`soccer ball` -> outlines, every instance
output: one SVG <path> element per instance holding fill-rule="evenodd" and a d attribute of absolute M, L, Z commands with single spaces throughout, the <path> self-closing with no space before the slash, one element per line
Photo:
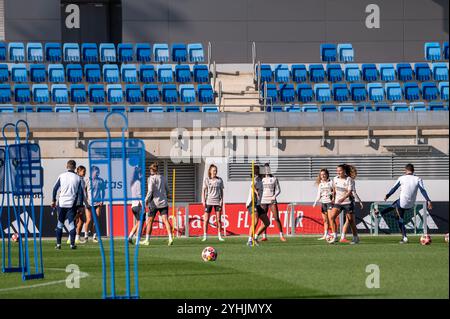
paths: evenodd
<path fill-rule="evenodd" d="M 331 244 L 332 243 L 334 242 L 334 236 L 332 235 L 327 235 L 326 237 L 326 241 Z"/>
<path fill-rule="evenodd" d="M 449 242 L 449 233 L 447 233 L 444 238 L 446 243 L 448 244 Z"/>
<path fill-rule="evenodd" d="M 211 261 L 215 261 L 217 259 L 217 255 L 218 255 L 216 250 L 212 247 L 205 247 L 202 253 L 202 257 L 203 261 L 207 262 Z"/>
<path fill-rule="evenodd" d="M 423 234 L 425 235 L 422 235 L 420 239 L 420 243 L 423 245 L 430 245 L 432 243 L 432 239 L 431 238 L 428 234 Z"/>
<path fill-rule="evenodd" d="M 11 236 L 11 240 L 14 242 L 18 242 L 19 238 L 19 235 L 16 233 L 15 233 Z"/>

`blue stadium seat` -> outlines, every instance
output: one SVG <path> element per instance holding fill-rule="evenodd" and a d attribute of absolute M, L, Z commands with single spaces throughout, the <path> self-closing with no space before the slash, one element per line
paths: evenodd
<path fill-rule="evenodd" d="M 328 64 L 327 67 L 327 72 L 328 81 L 335 83 L 335 82 L 339 82 L 343 80 L 343 72 L 341 66 L 338 64 Z"/>
<path fill-rule="evenodd" d="M 356 105 L 356 111 L 359 112 L 370 112 L 374 111 L 374 110 L 371 103 L 360 103 Z"/>
<path fill-rule="evenodd" d="M 182 111 L 182 106 L 177 106 L 179 105 L 175 106 L 171 105 L 170 106 L 166 106 L 166 112 L 172 113 L 175 112 L 182 112 L 183 110 Z"/>
<path fill-rule="evenodd" d="M 315 113 L 319 112 L 319 109 L 317 105 L 315 104 L 304 104 L 302 107 L 302 112 Z"/>
<path fill-rule="evenodd" d="M 187 62 L 187 48 L 186 44 L 180 43 L 175 43 L 173 44 L 172 45 L 171 51 L 172 61 L 175 62 L 181 62 L 179 63 Z"/>
<path fill-rule="evenodd" d="M 385 84 L 385 88 L 387 100 L 392 101 L 399 101 L 403 99 L 403 91 L 401 87 L 400 83 L 396 82 L 390 82 L 392 83 L 387 83 Z"/>
<path fill-rule="evenodd" d="M 52 102 L 60 104 L 65 104 L 69 103 L 69 99 L 68 90 L 66 84 L 53 84 L 51 87 Z"/>
<path fill-rule="evenodd" d="M 27 44 L 27 56 L 28 62 L 43 62 L 44 60 L 44 56 L 42 43 L 37 43 L 31 42 Z"/>
<path fill-rule="evenodd" d="M 448 103 L 446 106 L 444 103 L 440 102 L 430 102 L 428 106 L 430 111 L 448 111 Z"/>
<path fill-rule="evenodd" d="M 447 81 L 445 82 L 440 82 L 438 88 L 439 88 L 440 96 L 441 100 L 448 101 L 449 99 L 449 82 Z"/>
<path fill-rule="evenodd" d="M 87 113 L 91 112 L 91 107 L 87 105 L 75 105 L 73 111 L 79 113 Z"/>
<path fill-rule="evenodd" d="M 284 103 L 290 103 L 294 101 L 295 99 L 295 94 L 294 85 L 289 83 L 290 84 L 281 84 L 279 87 L 279 92 L 280 100 Z"/>
<path fill-rule="evenodd" d="M 177 103 L 178 101 L 178 95 L 177 86 L 174 84 L 163 84 L 161 88 L 162 98 L 163 102 L 166 103 Z"/>
<path fill-rule="evenodd" d="M 345 63 L 354 61 L 354 50 L 352 44 L 344 43 L 346 44 L 338 44 L 337 49 L 339 57 L 339 61 Z"/>
<path fill-rule="evenodd" d="M 123 92 L 121 84 L 108 84 L 106 88 L 107 92 L 108 102 L 112 104 L 115 103 L 122 103 L 123 101 Z"/>
<path fill-rule="evenodd" d="M 424 44 L 425 56 L 425 60 L 430 61 L 437 61 L 441 60 L 441 50 L 440 43 L 438 42 L 428 42 Z"/>
<path fill-rule="evenodd" d="M 388 104 L 384 103 L 375 103 L 374 108 L 375 111 L 380 112 L 390 112 L 392 111 L 392 107 Z"/>
<path fill-rule="evenodd" d="M 147 112 L 154 113 L 162 113 L 164 112 L 164 108 L 161 106 L 151 106 L 147 107 Z M 181 106 L 180 108 L 180 113 L 181 111 Z"/>
<path fill-rule="evenodd" d="M 209 75 L 208 65 L 199 65 L 197 64 L 193 66 L 193 72 L 194 82 L 199 83 L 209 83 L 210 80 Z"/>
<path fill-rule="evenodd" d="M 61 44 L 59 43 L 46 43 L 44 47 L 45 51 L 46 61 L 52 63 L 54 63 L 61 62 L 62 58 L 62 53 Z"/>
<path fill-rule="evenodd" d="M 181 102 L 187 104 L 195 102 L 196 98 L 196 92 L 193 84 L 181 84 L 179 87 L 179 94 Z"/>
<path fill-rule="evenodd" d="M 42 64 L 30 64 L 29 70 L 31 82 L 37 83 L 46 82 L 46 69 L 44 65 Z"/>
<path fill-rule="evenodd" d="M 147 103 L 152 103 L 150 104 L 157 103 L 160 101 L 160 92 L 157 84 L 145 84 L 143 87 L 143 91 L 144 101 Z"/>
<path fill-rule="evenodd" d="M 118 57 L 118 61 L 121 62 L 132 62 L 134 59 L 134 49 L 132 44 L 130 43 L 119 43 L 117 49 Z"/>
<path fill-rule="evenodd" d="M 149 62 L 151 61 L 151 57 L 152 51 L 150 44 L 146 43 L 137 43 L 136 46 L 136 60 L 139 62 L 144 63 Z"/>
<path fill-rule="evenodd" d="M 320 111 L 323 112 L 337 112 L 337 108 L 336 105 L 330 104 L 325 104 L 320 106 Z"/>
<path fill-rule="evenodd" d="M 141 113 L 146 112 L 145 106 L 141 105 L 130 105 L 128 108 L 129 112 L 134 113 Z"/>
<path fill-rule="evenodd" d="M 392 111 L 399 112 L 406 112 L 410 111 L 410 109 L 407 103 L 403 102 L 395 102 L 397 103 L 393 103 L 392 107 Z"/>
<path fill-rule="evenodd" d="M 355 112 L 355 106 L 354 108 L 353 104 L 347 103 L 341 103 L 340 105 L 339 103 L 338 110 L 340 112 Z"/>
<path fill-rule="evenodd" d="M 423 82 L 424 81 L 430 81 L 431 79 L 431 70 L 428 64 L 429 63 L 416 63 L 415 66 L 415 72 L 416 80 L 419 81 Z"/>
<path fill-rule="evenodd" d="M 62 64 L 49 64 L 48 67 L 48 74 L 49 82 L 56 83 L 60 83 L 65 82 L 65 75 L 64 68 Z"/>
<path fill-rule="evenodd" d="M 447 66 L 446 63 L 433 63 L 432 66 L 433 77 L 435 81 L 448 81 L 449 79 L 449 71 Z"/>
<path fill-rule="evenodd" d="M 0 105 L 0 113 L 14 113 L 15 111 L 15 109 L 13 105 L 11 104 L 3 104 L 5 105 Z"/>
<path fill-rule="evenodd" d="M 104 82 L 109 83 L 116 83 L 120 82 L 119 69 L 117 64 L 104 64 L 102 68 L 103 78 Z"/>
<path fill-rule="evenodd" d="M 340 83 L 336 83 L 332 85 L 332 89 L 334 100 L 335 101 L 340 102 L 344 102 L 349 100 L 349 97 L 350 93 L 346 84 Z"/>
<path fill-rule="evenodd" d="M 335 62 L 337 59 L 337 48 L 336 44 L 321 44 L 320 48 L 321 52 L 321 60 L 324 62 Z"/>
<path fill-rule="evenodd" d="M 63 46 L 64 61 L 67 62 L 80 62 L 80 49 L 78 43 L 65 43 Z"/>
<path fill-rule="evenodd" d="M 445 60 L 449 60 L 449 45 L 448 41 L 447 41 L 443 43 L 443 54 L 442 52 L 443 57 Z"/>
<path fill-rule="evenodd" d="M 116 49 L 114 43 L 101 43 L 99 47 L 100 53 L 100 61 L 103 63 L 114 63 L 117 61 L 116 54 Z"/>
<path fill-rule="evenodd" d="M 48 105 L 37 105 L 36 108 L 35 112 L 40 113 L 52 113 L 54 109 L 53 108 L 52 106 Z"/>
<path fill-rule="evenodd" d="M 381 64 L 379 65 L 379 69 L 381 80 L 381 81 L 388 82 L 395 81 L 396 77 L 396 74 L 394 66 L 391 64 Z"/>
<path fill-rule="evenodd" d="M 267 106 L 266 108 L 266 112 L 283 112 L 283 106 L 279 105 L 274 105 L 272 106 Z"/>
<path fill-rule="evenodd" d="M 49 89 L 47 84 L 33 84 L 32 86 L 32 90 L 33 102 L 36 103 L 49 103 L 50 99 Z"/>
<path fill-rule="evenodd" d="M 297 113 L 302 111 L 300 105 L 296 104 L 292 105 L 293 104 L 289 104 L 284 106 L 284 111 L 286 112 Z"/>
<path fill-rule="evenodd" d="M 292 65 L 291 70 L 292 74 L 292 78 L 294 82 L 298 83 L 302 82 L 306 82 L 308 78 L 307 70 L 305 65 L 301 64 L 294 64 L 296 65 Z"/>
<path fill-rule="evenodd" d="M 214 103 L 214 92 L 212 86 L 209 84 L 199 84 L 197 88 L 197 92 L 198 100 L 199 102 L 205 104 Z"/>
<path fill-rule="evenodd" d="M 262 64 L 261 67 L 261 83 L 268 82 L 272 82 L 273 80 L 273 72 L 271 66 L 267 64 Z M 258 75 L 258 70 L 259 68 L 257 66 L 257 73 Z"/>
<path fill-rule="evenodd" d="M 378 102 L 386 100 L 385 99 L 385 91 L 382 83 L 368 83 L 367 86 L 367 88 L 369 99 L 370 100 L 374 102 Z"/>
<path fill-rule="evenodd" d="M 438 98 L 439 94 L 438 88 L 434 82 L 426 82 L 422 83 L 422 95 L 424 100 L 431 101 L 435 100 Z"/>
<path fill-rule="evenodd" d="M 84 67 L 84 73 L 86 82 L 91 83 L 96 83 L 101 81 L 101 73 L 100 66 L 97 64 L 86 64 Z"/>
<path fill-rule="evenodd" d="M 106 113 L 110 111 L 108 106 L 104 105 L 93 105 L 92 108 L 92 112 L 97 113 Z"/>
<path fill-rule="evenodd" d="M 127 84 L 125 87 L 125 91 L 126 101 L 129 103 L 139 103 L 142 101 L 141 92 L 140 86 L 137 84 Z"/>
<path fill-rule="evenodd" d="M 56 105 L 54 111 L 58 113 L 71 113 L 72 111 L 72 107 L 68 105 Z"/>
<path fill-rule="evenodd" d="M 31 99 L 31 92 L 29 86 L 26 84 L 17 84 L 14 86 L 14 90 L 15 102 L 20 103 L 29 103 Z"/>
<path fill-rule="evenodd" d="M 313 96 L 313 91 L 311 85 L 312 84 L 299 84 L 297 87 L 297 91 L 298 101 L 304 103 L 312 102 L 314 97 Z"/>
<path fill-rule="evenodd" d="M 201 110 L 200 106 L 192 105 L 188 105 L 184 107 L 184 112 L 188 112 L 195 113 L 201 112 Z"/>
<path fill-rule="evenodd" d="M 410 111 L 427 111 L 427 108 L 424 102 L 414 102 L 410 103 Z"/>
<path fill-rule="evenodd" d="M 362 67 L 362 76 L 364 81 L 369 82 L 374 82 L 378 80 L 378 71 L 375 64 L 363 64 Z"/>
<path fill-rule="evenodd" d="M 203 45 L 200 43 L 190 43 L 192 44 L 188 44 L 188 48 L 189 60 L 191 63 L 197 63 L 204 62 L 205 60 L 205 56 L 203 48 Z"/>
<path fill-rule="evenodd" d="M 345 80 L 348 82 L 357 82 L 361 80 L 361 72 L 358 65 L 356 64 L 348 64 L 346 65 L 345 66 Z"/>
<path fill-rule="evenodd" d="M 74 103 L 86 103 L 87 95 L 86 89 L 84 84 L 72 84 L 70 87 L 70 98 L 73 104 Z"/>
<path fill-rule="evenodd" d="M 77 83 L 82 82 L 83 78 L 83 72 L 82 68 L 80 64 L 69 64 L 66 66 L 67 78 L 68 82 L 73 83 Z"/>
<path fill-rule="evenodd" d="M 397 65 L 397 74 L 399 81 L 403 81 L 404 82 L 413 80 L 413 71 L 410 63 L 400 63 L 398 64 Z"/>
<path fill-rule="evenodd" d="M 19 42 L 12 42 L 8 44 L 9 59 L 10 61 L 15 62 L 24 62 L 25 60 L 25 48 L 23 43 Z"/>
<path fill-rule="evenodd" d="M 149 64 L 141 64 L 140 67 L 139 75 L 140 79 L 140 82 L 147 83 L 152 83 L 156 81 L 156 74 L 154 66 Z"/>
<path fill-rule="evenodd" d="M 105 93 L 104 86 L 100 84 L 90 84 L 88 87 L 89 101 L 92 103 L 105 103 Z"/>
<path fill-rule="evenodd" d="M 323 82 L 325 79 L 325 71 L 322 64 L 313 64 L 309 66 L 310 81 L 313 82 L 317 83 L 319 82 Z"/>
<path fill-rule="evenodd" d="M 174 82 L 173 77 L 173 73 L 172 66 L 168 64 L 164 64 L 162 65 L 158 65 L 157 72 L 158 77 L 158 81 L 162 83 L 167 83 Z"/>
<path fill-rule="evenodd" d="M 123 105 L 111 105 L 110 110 L 110 112 L 122 112 L 122 113 L 126 112 L 126 107 Z"/>
<path fill-rule="evenodd" d="M 192 77 L 191 73 L 190 66 L 186 64 L 182 64 L 184 65 L 176 65 L 175 68 L 175 78 L 176 82 L 183 83 L 188 83 L 192 81 Z"/>
<path fill-rule="evenodd" d="M 202 111 L 205 113 L 218 113 L 219 111 L 219 110 L 218 106 L 214 105 L 205 105 L 202 107 Z"/>
<path fill-rule="evenodd" d="M 278 102 L 278 94 L 277 85 L 272 83 L 267 83 L 267 91 L 266 93 L 267 103 L 274 103 Z M 264 89 L 265 85 L 264 82 L 261 91 L 261 96 L 264 97 Z"/>
<path fill-rule="evenodd" d="M 6 44 L 4 42 L 0 42 L 0 61 L 6 61 L 7 59 L 7 55 Z"/>
<path fill-rule="evenodd" d="M 415 101 L 419 100 L 421 96 L 420 91 L 420 89 L 417 83 L 415 82 L 409 82 L 404 84 L 404 91 L 405 99 L 409 101 Z"/>
<path fill-rule="evenodd" d="M 7 82 L 9 81 L 9 72 L 8 65 L 6 64 L 0 64 L 0 83 Z"/>
<path fill-rule="evenodd" d="M 2 103 L 2 104 L 11 102 L 11 88 L 9 84 L 0 84 L 0 103 Z"/>
<path fill-rule="evenodd" d="M 13 64 L 11 68 L 11 78 L 13 82 L 28 82 L 28 74 L 27 69 L 25 64 Z"/>
<path fill-rule="evenodd" d="M 164 43 L 157 43 L 153 45 L 153 54 L 155 62 L 163 62 L 161 63 L 169 62 L 169 49 L 168 44 Z"/>
<path fill-rule="evenodd" d="M 126 83 L 136 83 L 138 80 L 136 64 L 122 64 L 121 69 L 121 71 L 122 81 Z"/>
<path fill-rule="evenodd" d="M 290 81 L 290 73 L 289 68 L 287 64 L 280 64 L 275 67 L 274 72 L 275 82 L 280 83 L 286 83 Z"/>
<path fill-rule="evenodd" d="M 363 84 L 352 83 L 351 85 L 350 83 L 350 91 L 352 98 L 352 100 L 356 102 L 365 101 L 367 97 L 367 91 L 365 85 Z"/>
<path fill-rule="evenodd" d="M 316 101 L 323 103 L 326 102 L 331 101 L 331 91 L 329 85 L 324 83 L 322 83 L 314 85 L 314 92 L 316 97 Z"/>
<path fill-rule="evenodd" d="M 98 47 L 96 43 L 83 43 L 81 46 L 81 53 L 83 61 L 83 62 L 92 63 L 98 63 Z"/>

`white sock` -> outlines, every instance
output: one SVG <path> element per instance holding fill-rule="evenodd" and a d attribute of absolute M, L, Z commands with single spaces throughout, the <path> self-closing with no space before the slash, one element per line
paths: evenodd
<path fill-rule="evenodd" d="M 251 240 L 252 242 L 252 237 L 250 235 L 248 238 L 249 243 Z"/>
<path fill-rule="evenodd" d="M 80 239 L 80 236 L 77 234 L 75 237 L 75 239 L 76 241 Z"/>
<path fill-rule="evenodd" d="M 133 237 L 133 233 L 132 235 L 131 231 L 128 237 L 130 239 L 134 238 Z"/>
<path fill-rule="evenodd" d="M 207 233 L 204 233 L 203 238 L 207 238 Z"/>
<path fill-rule="evenodd" d="M 172 241 L 172 234 L 170 233 L 168 234 L 169 240 L 170 241 Z"/>
<path fill-rule="evenodd" d="M 93 235 L 93 238 L 96 238 L 97 236 L 97 234 L 95 232 Z"/>
<path fill-rule="evenodd" d="M 146 241 L 148 241 L 150 236 L 147 234 L 145 238 Z"/>
<path fill-rule="evenodd" d="M 264 233 L 262 234 L 263 238 L 266 238 L 266 233 Z"/>
<path fill-rule="evenodd" d="M 342 233 L 341 235 L 341 239 L 345 239 L 346 235 L 345 237 L 345 233 Z"/>
<path fill-rule="evenodd" d="M 325 238 L 328 234 L 328 231 L 324 231 L 324 236 Z"/>
<path fill-rule="evenodd" d="M 282 236 L 283 238 L 283 233 L 281 232 L 279 234 L 281 239 Z"/>

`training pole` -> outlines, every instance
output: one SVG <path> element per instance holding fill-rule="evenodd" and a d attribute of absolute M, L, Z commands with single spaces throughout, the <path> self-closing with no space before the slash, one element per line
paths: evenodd
<path fill-rule="evenodd" d="M 176 222 L 175 215 L 175 206 L 176 184 L 176 169 L 173 169 L 173 175 L 172 184 L 173 188 L 172 193 L 172 230 L 172 234 L 173 240 L 175 237 L 175 220 Z"/>
<path fill-rule="evenodd" d="M 254 165 L 254 161 L 252 161 L 252 187 L 251 185 L 252 191 L 252 232 L 252 247 L 256 246 L 255 245 L 255 238 L 254 240 L 255 234 L 255 197 L 255 187 L 254 183 L 255 177 Z"/>

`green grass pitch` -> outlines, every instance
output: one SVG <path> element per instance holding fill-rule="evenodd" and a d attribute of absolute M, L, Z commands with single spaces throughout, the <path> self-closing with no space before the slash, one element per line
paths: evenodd
<path fill-rule="evenodd" d="M 409 245 L 398 245 L 399 236 L 362 237 L 359 245 L 338 244 L 332 245 L 317 241 L 316 237 L 302 237 L 288 238 L 288 242 L 282 243 L 275 237 L 257 247 L 247 247 L 245 237 L 228 238 L 222 243 L 211 237 L 205 244 L 197 238 L 176 238 L 174 246 L 168 248 L 166 239 L 151 239 L 151 246 L 142 246 L 140 250 L 140 298 L 226 298 L 444 298 L 449 299 L 449 249 L 442 235 L 434 235 L 431 246 L 420 246 L 418 236 L 411 236 Z M 78 247 L 75 251 L 69 250 L 66 244 L 61 251 L 54 250 L 54 240 L 43 242 L 45 269 L 45 279 L 22 282 L 19 274 L 0 274 L 0 298 L 102 298 L 101 262 L 98 244 L 92 242 Z M 68 275 L 65 271 L 67 264 L 76 264 L 88 277 L 80 279 L 80 288 L 70 289 L 66 287 L 65 280 Z M 370 264 L 377 264 L 380 270 L 380 288 L 370 289 L 366 288 L 366 267 Z M 207 246 L 214 246 L 220 253 L 216 262 L 204 262 L 201 258 L 202 249 Z M 116 250 L 123 249 L 123 243 L 116 241 Z M 118 259 L 116 267 L 120 270 L 123 259 Z"/>

